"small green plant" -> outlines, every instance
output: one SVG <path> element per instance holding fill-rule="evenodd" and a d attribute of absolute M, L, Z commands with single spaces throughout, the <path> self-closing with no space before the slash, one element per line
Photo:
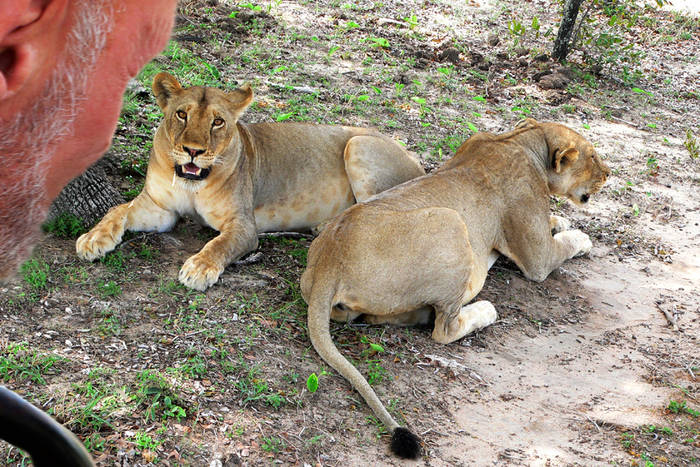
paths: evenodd
<path fill-rule="evenodd" d="M 414 12 L 411 15 L 403 18 L 403 21 L 407 23 L 409 27 L 410 30 L 413 30 L 418 24 L 418 19 Z"/>
<path fill-rule="evenodd" d="M 27 342 L 21 342 L 19 343 L 11 343 L 4 347 L 0 347 L 0 380 L 5 381 L 20 381 L 29 380 L 36 384 L 47 384 L 44 376 L 56 373 L 56 364 L 66 360 L 62 357 L 52 354 L 47 354 L 41 353 L 35 350 L 30 350 Z"/>
<path fill-rule="evenodd" d="M 374 385 L 376 383 L 380 383 L 388 372 L 381 364 L 381 360 L 377 359 L 367 359 L 368 369 L 368 375 L 367 380 L 370 385 Z"/>
<path fill-rule="evenodd" d="M 667 406 L 667 410 L 672 413 L 678 414 L 679 413 L 684 413 L 696 418 L 700 416 L 700 411 L 696 410 L 692 408 L 688 407 L 686 401 L 679 402 L 672 399 Z"/>
<path fill-rule="evenodd" d="M 265 403 L 276 409 L 280 408 L 283 405 L 288 401 L 280 394 L 273 391 L 263 379 L 259 378 L 259 368 L 257 365 L 249 366 L 241 359 L 240 363 L 241 369 L 247 372 L 236 382 L 236 387 L 243 397 L 242 403 L 255 402 L 260 401 Z"/>
<path fill-rule="evenodd" d="M 318 376 L 314 373 L 311 373 L 307 379 L 306 385 L 308 390 L 310 393 L 314 393 L 317 391 L 319 384 Z"/>
<path fill-rule="evenodd" d="M 115 281 L 111 280 L 107 281 L 99 280 L 97 284 L 97 293 L 104 298 L 110 297 L 117 296 L 121 294 L 121 288 Z"/>
<path fill-rule="evenodd" d="M 178 366 L 178 370 L 183 374 L 195 379 L 202 379 L 208 372 L 207 363 L 205 359 L 196 348 L 192 347 L 185 350 L 184 354 L 186 361 Z"/>
<path fill-rule="evenodd" d="M 632 433 L 626 432 L 621 434 L 621 442 L 622 446 L 626 449 L 630 449 L 632 445 L 632 443 L 634 439 L 634 434 Z"/>
<path fill-rule="evenodd" d="M 178 421 L 186 417 L 186 410 L 180 404 L 170 384 L 162 374 L 155 370 L 144 370 L 137 375 L 137 380 L 139 384 L 134 399 L 138 404 L 146 406 L 145 417 L 146 423 L 150 420 L 156 420 L 159 416 L 163 419 L 174 418 Z"/>
<path fill-rule="evenodd" d="M 45 289 L 48 282 L 49 272 L 49 264 L 38 258 L 32 258 L 24 263 L 20 268 L 20 272 L 25 282 L 30 286 L 32 290 L 37 291 Z"/>
<path fill-rule="evenodd" d="M 87 230 L 83 221 L 75 215 L 68 213 L 63 213 L 52 220 L 43 224 L 42 226 L 42 230 L 59 238 L 66 239 L 74 239 L 86 232 Z"/>
<path fill-rule="evenodd" d="M 390 44 L 388 40 L 384 38 L 375 37 L 371 37 L 366 40 L 370 42 L 372 47 L 386 48 L 390 48 Z"/>
<path fill-rule="evenodd" d="M 121 335 L 123 330 L 119 317 L 117 313 L 110 309 L 105 309 L 100 313 L 101 317 L 101 321 L 98 325 L 98 330 L 102 335 L 107 336 L 117 336 Z"/>
<path fill-rule="evenodd" d="M 700 147 L 693 133 L 690 129 L 686 129 L 686 137 L 684 141 L 684 145 L 688 151 L 692 159 L 697 159 L 700 155 Z"/>
<path fill-rule="evenodd" d="M 90 436 L 86 437 L 83 444 L 88 451 L 92 453 L 104 451 L 104 448 L 106 440 L 98 433 L 92 433 Z"/>
<path fill-rule="evenodd" d="M 100 259 L 100 262 L 112 271 L 120 273 L 126 271 L 126 259 L 124 255 L 121 250 L 117 250 L 107 254 L 107 255 Z"/>
<path fill-rule="evenodd" d="M 262 437 L 261 447 L 263 451 L 273 453 L 278 453 L 286 448 L 286 443 L 281 439 L 273 436 L 271 437 Z"/>
<path fill-rule="evenodd" d="M 141 258 L 149 261 L 154 259 L 158 256 L 158 251 L 146 243 L 142 243 L 138 251 L 137 252 L 137 256 Z"/>
<path fill-rule="evenodd" d="M 140 451 L 146 450 L 153 451 L 157 449 L 163 442 L 153 439 L 148 433 L 141 431 L 137 431 L 134 436 L 134 443 L 137 449 L 142 450 Z"/>
<path fill-rule="evenodd" d="M 525 28 L 522 24 L 521 21 L 520 23 L 516 18 L 512 19 L 508 25 L 508 29 L 510 34 L 514 36 L 521 36 L 525 32 Z"/>

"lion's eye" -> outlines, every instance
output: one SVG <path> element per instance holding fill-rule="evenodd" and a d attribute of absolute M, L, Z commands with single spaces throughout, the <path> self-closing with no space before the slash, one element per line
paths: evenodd
<path fill-rule="evenodd" d="M 213 121 L 213 126 L 216 127 L 222 126 L 224 124 L 224 120 L 221 118 L 215 118 Z"/>
<path fill-rule="evenodd" d="M 186 120 L 187 118 L 187 114 L 186 112 L 182 110 L 178 110 L 176 113 L 177 117 L 181 119 L 182 120 Z"/>

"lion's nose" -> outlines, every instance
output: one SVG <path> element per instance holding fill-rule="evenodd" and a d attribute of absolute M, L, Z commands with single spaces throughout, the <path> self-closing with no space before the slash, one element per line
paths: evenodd
<path fill-rule="evenodd" d="M 194 158 L 204 153 L 206 151 L 203 149 L 197 149 L 183 146 L 183 150 L 190 154 L 191 157 Z"/>

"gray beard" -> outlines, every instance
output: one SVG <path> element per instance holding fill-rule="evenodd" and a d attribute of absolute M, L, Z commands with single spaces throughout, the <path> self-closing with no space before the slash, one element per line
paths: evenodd
<path fill-rule="evenodd" d="M 20 263 L 30 255 L 33 245 L 39 240 L 40 228 L 48 209 L 48 203 L 45 182 L 51 159 L 63 139 L 71 134 L 80 104 L 85 98 L 88 80 L 112 27 L 112 11 L 105 0 L 78 0 L 76 8 L 75 24 L 56 67 L 37 100 L 32 106 L 8 121 L 0 121 L 0 157 L 4 166 L 11 168 L 12 177 L 0 192 L 0 246 L 0 280 L 6 279 L 15 273 Z"/>

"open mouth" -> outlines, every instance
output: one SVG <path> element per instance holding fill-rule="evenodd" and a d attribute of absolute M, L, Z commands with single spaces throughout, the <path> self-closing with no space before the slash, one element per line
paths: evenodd
<path fill-rule="evenodd" d="M 206 168 L 201 168 L 191 162 L 183 165 L 175 165 L 175 172 L 179 177 L 191 180 L 202 180 L 206 178 L 210 173 L 210 169 Z"/>

